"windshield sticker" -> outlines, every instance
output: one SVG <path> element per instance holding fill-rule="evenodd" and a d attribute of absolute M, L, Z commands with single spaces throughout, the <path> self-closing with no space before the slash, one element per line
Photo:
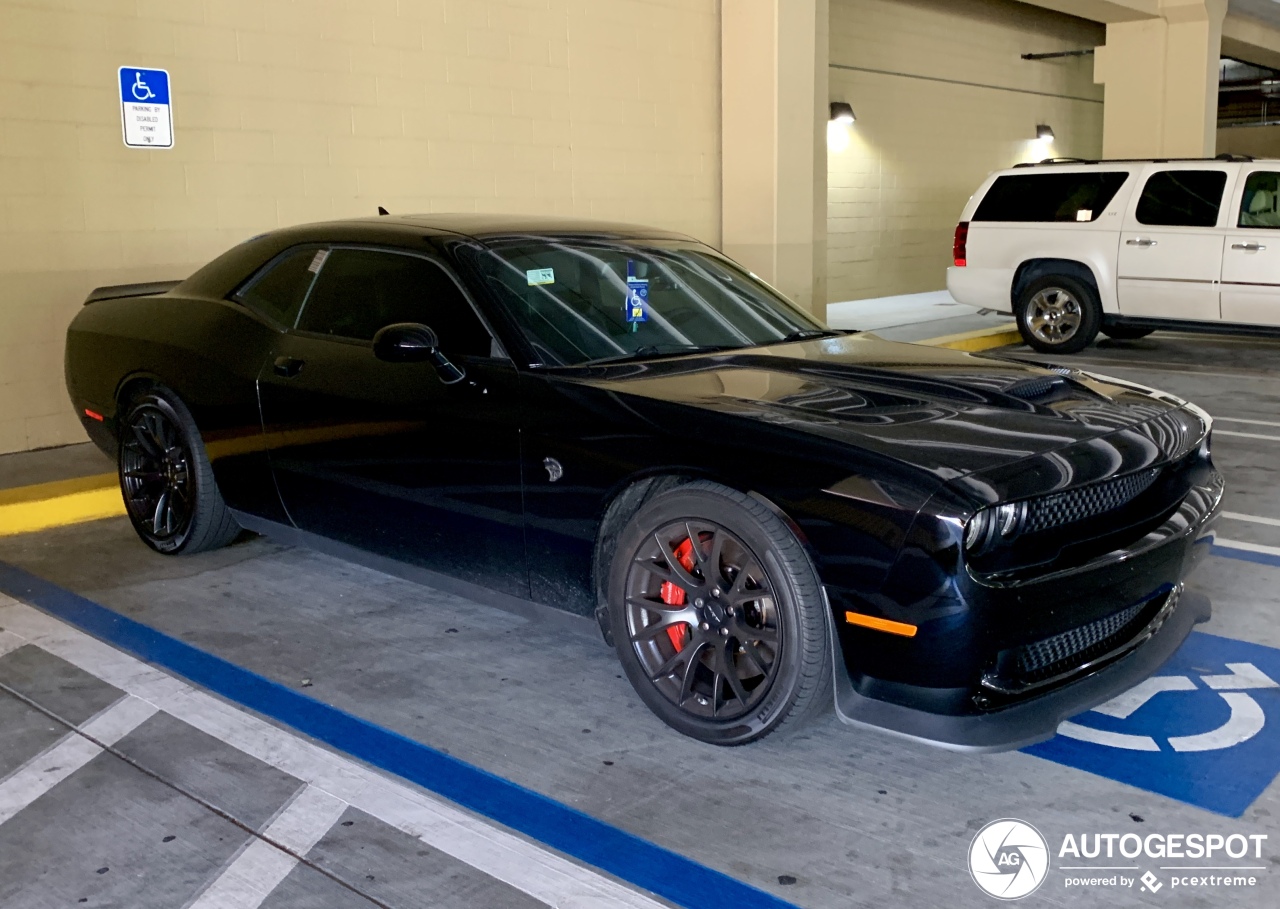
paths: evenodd
<path fill-rule="evenodd" d="M 330 250 L 318 250 L 307 269 L 312 273 L 318 274 L 325 261 L 327 260 Z"/>
<path fill-rule="evenodd" d="M 542 268 L 540 269 L 531 269 L 526 271 L 527 282 L 529 286 L 549 285 L 555 283 L 554 268 Z"/>
<path fill-rule="evenodd" d="M 627 269 L 627 296 L 625 305 L 627 322 L 633 324 L 633 332 L 638 328 L 638 324 L 648 320 L 647 311 L 649 292 L 649 284 L 647 278 L 638 277 L 636 273 L 636 263 L 628 260 Z"/>
<path fill-rule="evenodd" d="M 1077 211 L 1076 220 L 1080 222 L 1087 222 L 1093 220 L 1093 211 L 1088 209 L 1081 209 Z"/>

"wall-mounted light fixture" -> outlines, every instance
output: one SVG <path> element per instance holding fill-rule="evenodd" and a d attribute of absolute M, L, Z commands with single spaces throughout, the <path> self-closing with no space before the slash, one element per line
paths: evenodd
<path fill-rule="evenodd" d="M 1055 138 L 1053 130 L 1049 125 L 1039 124 L 1036 128 L 1036 139 L 1046 141 L 1052 142 Z"/>
<path fill-rule="evenodd" d="M 829 104 L 830 113 L 829 122 L 851 124 L 857 120 L 852 107 L 849 103 L 834 101 Z"/>

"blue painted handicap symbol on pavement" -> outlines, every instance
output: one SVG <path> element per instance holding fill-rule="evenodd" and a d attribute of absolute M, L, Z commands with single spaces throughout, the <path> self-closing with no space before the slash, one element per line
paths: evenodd
<path fill-rule="evenodd" d="M 167 148 L 173 145 L 169 76 L 166 70 L 137 67 L 121 67 L 118 72 L 125 145 L 132 147 Z"/>
<path fill-rule="evenodd" d="M 1024 749 L 1027 753 L 1103 776 L 1232 817 L 1240 816 L 1280 772 L 1280 650 L 1195 631 L 1158 672 L 1132 689 L 1062 724 L 1055 739 Z"/>

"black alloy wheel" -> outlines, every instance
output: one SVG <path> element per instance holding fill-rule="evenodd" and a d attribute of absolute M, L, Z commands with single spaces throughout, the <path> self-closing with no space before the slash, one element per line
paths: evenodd
<path fill-rule="evenodd" d="M 162 391 L 151 391 L 132 402 L 120 425 L 118 469 L 126 510 L 137 533 L 150 547 L 164 554 L 202 551 L 227 544 L 240 532 L 218 491 L 200 437 L 186 408 L 175 397 Z"/>
<path fill-rule="evenodd" d="M 743 716 L 761 700 L 776 675 L 782 635 L 773 587 L 759 560 L 738 537 L 720 525 L 708 521 L 690 520 L 669 523 L 653 533 L 632 560 L 626 584 L 626 632 L 649 681 L 677 708 L 698 717 L 729 720 Z"/>
<path fill-rule="evenodd" d="M 678 731 L 712 744 L 735 745 L 753 741 L 785 725 L 795 726 L 830 704 L 832 649 L 825 597 L 808 555 L 782 518 L 758 499 L 711 482 L 697 481 L 666 489 L 646 500 L 619 536 L 608 577 L 609 607 L 615 647 L 632 686 L 655 714 Z"/>

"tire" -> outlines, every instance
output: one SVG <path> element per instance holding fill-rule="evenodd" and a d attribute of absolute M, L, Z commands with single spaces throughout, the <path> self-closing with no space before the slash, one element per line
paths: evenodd
<path fill-rule="evenodd" d="M 118 475 L 127 513 L 138 535 L 149 547 L 165 555 L 192 554 L 222 547 L 234 540 L 241 530 L 220 494 L 200 435 L 188 409 L 176 395 L 164 388 L 151 388 L 129 401 L 120 425 L 118 452 Z"/>
<path fill-rule="evenodd" d="M 1101 307 L 1094 289 L 1077 278 L 1063 275 L 1051 275 L 1031 281 L 1019 295 L 1015 311 L 1019 331 L 1027 345 L 1044 353 L 1074 353 L 1083 349 L 1094 340 L 1101 326 Z"/>
<path fill-rule="evenodd" d="M 787 524 L 765 504 L 734 489 L 699 480 L 657 494 L 643 503 L 618 537 L 608 576 L 608 601 L 615 648 L 631 684 L 648 707 L 670 727 L 706 743 L 729 746 L 753 742 L 781 728 L 796 728 L 832 704 L 831 637 L 822 587 L 807 553 Z"/>
<path fill-rule="evenodd" d="M 1153 333 L 1155 329 L 1127 325 L 1122 324 L 1105 325 L 1100 329 L 1111 339 L 1124 341 L 1141 339 Z"/>

